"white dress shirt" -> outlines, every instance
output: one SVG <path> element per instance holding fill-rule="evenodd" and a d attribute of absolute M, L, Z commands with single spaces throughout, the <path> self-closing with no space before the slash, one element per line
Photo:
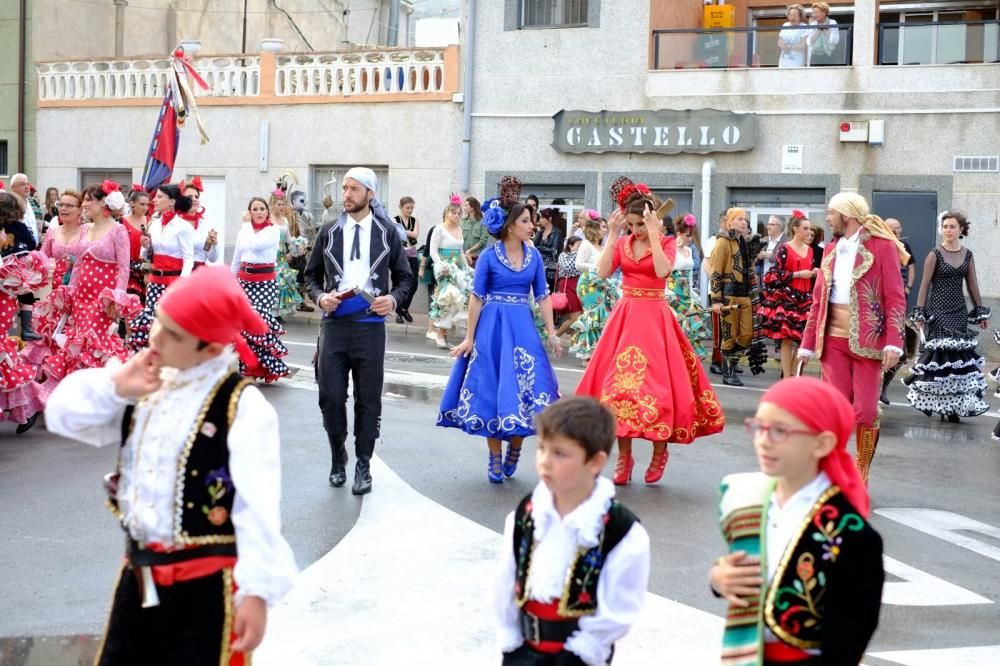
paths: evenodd
<path fill-rule="evenodd" d="M 613 643 L 623 637 L 638 619 L 646 592 L 649 573 L 649 536 L 637 521 L 607 557 L 598 580 L 596 614 L 579 618 L 579 628 L 566 640 L 565 649 L 577 655 L 589 666 L 603 666 L 607 661 Z M 592 548 L 598 544 L 604 516 L 615 493 L 614 485 L 606 477 L 598 477 L 594 491 L 586 501 L 563 518 L 554 507 L 553 496 L 544 483 L 539 483 L 532 495 L 532 514 L 535 522 L 534 535 L 535 545 L 526 584 L 528 598 L 547 603 L 562 596 L 568 570 L 575 560 L 580 548 Z M 520 610 L 515 601 L 516 560 L 513 553 L 514 512 L 506 518 L 498 570 L 494 583 L 494 609 L 498 624 L 497 637 L 501 652 L 513 651 L 525 642 L 519 620 Z"/>
<path fill-rule="evenodd" d="M 133 429 L 122 452 L 117 500 L 130 536 L 141 543 L 157 542 L 167 546 L 173 545 L 176 471 L 195 419 L 212 388 L 233 368 L 237 358 L 231 350 L 186 370 L 163 369 L 163 386 L 135 408 Z M 297 570 L 291 548 L 281 535 L 280 504 L 281 478 L 280 444 L 277 414 L 258 389 L 250 385 L 242 391 L 228 438 L 230 471 L 236 491 L 231 518 L 235 528 L 239 557 L 233 573 L 238 586 L 237 603 L 247 595 L 258 596 L 271 606 L 292 587 Z M 111 376 L 113 367 L 75 371 L 58 384 L 46 407 L 46 426 L 54 433 L 95 446 L 120 445 L 122 417 L 129 401 L 117 395 Z"/>
<path fill-rule="evenodd" d="M 37 245 L 40 243 L 37 221 L 35 217 L 33 209 L 30 203 L 27 199 L 22 197 L 21 200 L 24 204 L 25 210 L 22 221 L 28 229 Z"/>
<path fill-rule="evenodd" d="M 373 220 L 370 208 L 368 215 L 359 221 L 347 216 L 343 232 L 343 251 L 342 264 L 344 268 L 344 276 L 340 283 L 340 292 L 352 288 L 361 288 L 365 291 L 372 293 L 370 246 Z M 360 259 L 350 259 L 356 226 L 360 228 L 359 240 L 360 246 Z"/>
<path fill-rule="evenodd" d="M 194 258 L 194 247 L 195 230 L 189 222 L 178 216 L 174 216 L 166 225 L 162 225 L 162 217 L 158 213 L 153 218 L 148 228 L 153 256 L 157 254 L 170 256 L 182 260 L 181 277 L 189 275 L 193 268 Z M 143 249 L 142 254 L 145 258 L 149 258 L 149 250 Z"/>
<path fill-rule="evenodd" d="M 778 566 L 787 549 L 796 545 L 792 541 L 800 531 L 812 508 L 823 494 L 833 484 L 825 472 L 820 471 L 816 477 L 786 500 L 783 506 L 779 506 L 776 492 L 772 492 L 768 509 L 765 541 L 766 545 L 767 575 L 768 585 L 772 584 Z M 764 640 L 768 642 L 774 642 L 778 640 L 769 629 L 765 627 Z M 807 650 L 812 654 L 819 654 L 820 650 Z"/>
<path fill-rule="evenodd" d="M 775 262 L 774 252 L 779 243 L 784 239 L 784 234 L 779 234 L 779 236 L 773 240 L 769 238 L 766 247 L 766 252 L 769 253 L 770 259 L 764 259 L 762 263 L 762 276 L 768 272 Z"/>
<path fill-rule="evenodd" d="M 258 231 L 254 231 L 251 223 L 244 223 L 238 234 L 231 263 L 231 273 L 236 276 L 239 272 L 241 263 L 264 264 L 276 264 L 281 231 L 279 226 L 272 224 Z"/>
<path fill-rule="evenodd" d="M 837 241 L 835 249 L 836 255 L 833 276 L 833 284 L 831 289 L 830 302 L 835 304 L 850 305 L 850 295 L 853 279 L 853 275 L 859 243 L 861 228 L 851 238 L 843 237 Z"/>
<path fill-rule="evenodd" d="M 219 255 L 218 243 L 213 244 L 207 252 L 204 248 L 209 232 L 214 229 L 204 218 L 199 224 L 198 228 L 194 230 L 194 239 L 193 243 L 194 261 L 201 263 L 213 263 L 218 261 Z"/>

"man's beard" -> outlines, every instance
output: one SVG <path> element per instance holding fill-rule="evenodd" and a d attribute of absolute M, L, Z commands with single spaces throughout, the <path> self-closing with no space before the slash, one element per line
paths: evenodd
<path fill-rule="evenodd" d="M 358 213 L 366 209 L 368 205 L 367 201 L 354 205 L 353 207 L 345 203 L 345 209 L 350 213 Z"/>

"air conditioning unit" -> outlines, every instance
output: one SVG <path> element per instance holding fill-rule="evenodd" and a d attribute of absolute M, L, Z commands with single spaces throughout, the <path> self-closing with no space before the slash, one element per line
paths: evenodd
<path fill-rule="evenodd" d="M 841 142 L 867 142 L 868 138 L 869 126 L 867 121 L 842 121 L 839 126 L 840 133 L 839 137 Z"/>

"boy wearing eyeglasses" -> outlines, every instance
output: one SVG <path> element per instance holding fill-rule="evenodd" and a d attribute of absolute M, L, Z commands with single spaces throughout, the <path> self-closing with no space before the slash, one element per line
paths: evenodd
<path fill-rule="evenodd" d="M 859 663 L 878 623 L 884 577 L 881 538 L 867 521 L 870 505 L 867 490 L 846 447 L 854 426 L 853 408 L 834 386 L 810 377 L 791 377 L 778 382 L 763 395 L 755 416 L 747 420 L 761 472 L 729 475 L 722 482 L 720 494 L 720 526 L 730 551 L 715 562 L 709 574 L 712 593 L 729 601 L 721 660 L 728 666 L 794 665 L 841 666 Z M 816 404 L 826 405 L 823 410 L 813 409 Z"/>

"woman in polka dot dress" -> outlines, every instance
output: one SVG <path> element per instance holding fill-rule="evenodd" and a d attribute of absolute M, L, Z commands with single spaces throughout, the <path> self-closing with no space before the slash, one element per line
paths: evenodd
<path fill-rule="evenodd" d="M 188 275 L 194 267 L 194 245 L 195 231 L 192 225 L 176 216 L 192 211 L 193 202 L 190 198 L 183 195 L 177 185 L 160 185 L 154 195 L 154 215 L 148 228 L 148 234 L 142 238 L 143 254 L 146 259 L 152 258 L 152 266 L 146 286 L 146 299 L 143 310 L 130 322 L 127 345 L 134 351 L 140 351 L 148 346 L 150 329 L 155 315 L 157 301 L 167 287 L 180 277 Z"/>
<path fill-rule="evenodd" d="M 22 204 L 11 194 L 0 190 L 0 301 L 0 332 L 9 330 L 19 310 L 18 295 L 29 292 L 43 285 L 47 276 L 47 263 L 43 255 L 34 251 L 35 243 L 30 231 L 22 222 L 23 214 Z M 19 424 L 16 433 L 21 434 L 33 426 L 45 403 L 46 395 L 41 385 L 35 381 L 36 369 L 18 356 L 18 339 L 2 335 L 0 339 L 0 421 L 11 421 Z"/>
<path fill-rule="evenodd" d="M 118 332 L 119 319 L 133 317 L 141 308 L 138 296 L 127 293 L 130 257 L 128 230 L 110 216 L 113 211 L 121 210 L 125 202 L 115 183 L 105 181 L 105 185 L 89 187 L 84 193 L 84 211 L 90 221 L 68 288 L 69 319 L 57 341 L 60 347 L 42 363 L 46 389 L 50 391 L 67 375 L 79 369 L 102 367 L 111 359 L 126 360 L 129 354 Z"/>
<path fill-rule="evenodd" d="M 953 424 L 959 422 L 961 417 L 977 416 L 986 412 L 989 406 L 983 400 L 987 387 L 983 371 L 985 361 L 977 352 L 977 333 L 968 329 L 969 323 L 985 330 L 991 310 L 982 304 L 972 252 L 961 245 L 960 239 L 967 235 L 969 226 L 964 216 L 959 213 L 948 212 L 943 215 L 941 223 L 942 242 L 930 252 L 925 260 L 917 304 L 910 316 L 927 340 L 921 354 L 914 364 L 912 374 L 901 381 L 908 387 L 907 400 L 911 405 L 929 416 L 936 412 Z M 974 308 L 968 312 L 963 291 L 963 282 L 967 285 Z"/>
<path fill-rule="evenodd" d="M 61 194 L 58 205 L 58 222 L 51 222 L 48 230 L 39 250 L 52 268 L 51 292 L 34 305 L 34 327 L 41 339 L 27 344 L 21 352 L 21 358 L 37 367 L 41 366 L 45 359 L 59 348 L 53 337 L 58 327 L 65 305 L 65 287 L 71 278 L 73 265 L 78 258 L 89 225 L 83 223 L 82 218 L 83 195 L 73 190 L 66 190 Z"/>
<path fill-rule="evenodd" d="M 263 335 L 254 335 L 244 332 L 244 339 L 258 360 L 258 367 L 251 369 L 246 367 L 241 360 L 240 369 L 245 376 L 272 382 L 288 375 L 288 367 L 281 359 L 289 353 L 279 339 L 285 332 L 273 314 L 278 298 L 275 264 L 280 240 L 280 229 L 271 222 L 269 203 L 258 196 L 250 200 L 248 208 L 250 220 L 242 226 L 237 237 L 231 265 L 232 273 L 237 276 L 254 309 L 268 325 L 269 332 Z"/>

